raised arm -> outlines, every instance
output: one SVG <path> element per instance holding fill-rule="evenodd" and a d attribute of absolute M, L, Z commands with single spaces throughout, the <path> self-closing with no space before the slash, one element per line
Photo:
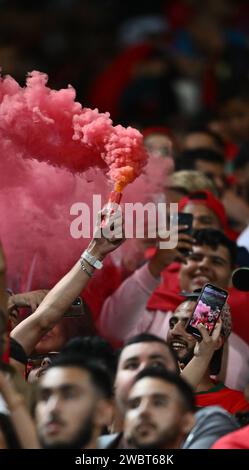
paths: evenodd
<path fill-rule="evenodd" d="M 80 258 L 72 268 L 54 287 L 46 296 L 35 312 L 15 327 L 10 336 L 15 339 L 23 348 L 27 355 L 31 353 L 35 346 L 44 335 L 57 324 L 76 298 L 86 286 L 95 269 L 89 262 Z M 99 231 L 99 227 L 95 232 L 94 237 L 88 246 L 87 251 L 93 257 L 102 262 L 106 255 L 117 248 L 122 242 L 122 215 L 118 212 L 115 214 L 108 216 L 105 221 L 105 227 L 112 227 L 115 223 L 115 234 L 110 233 L 108 240 L 103 235 L 98 239 Z"/>
<path fill-rule="evenodd" d="M 4 373 L 0 370 L 0 391 L 8 407 L 10 413 L 10 417 L 20 443 L 22 448 L 27 449 L 36 449 L 40 447 L 36 432 L 34 423 L 25 404 L 24 399 L 21 394 L 17 392 L 9 374 Z"/>
<path fill-rule="evenodd" d="M 220 335 L 221 330 L 222 326 L 222 321 L 219 319 L 216 324 L 212 335 L 210 336 L 207 331 L 204 325 L 200 324 L 196 327 L 201 333 L 202 337 L 202 341 L 196 343 L 194 351 L 194 356 L 184 368 L 181 373 L 182 377 L 195 389 L 197 388 L 203 377 L 209 367 L 211 359 L 215 351 L 221 347 L 222 343 L 222 339 Z"/>

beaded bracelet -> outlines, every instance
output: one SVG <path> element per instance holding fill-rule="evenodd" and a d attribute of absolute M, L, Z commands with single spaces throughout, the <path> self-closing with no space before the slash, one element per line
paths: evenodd
<path fill-rule="evenodd" d="M 81 268 L 90 278 L 94 275 L 89 271 L 88 270 L 86 267 L 82 258 L 80 258 L 80 262 Z"/>

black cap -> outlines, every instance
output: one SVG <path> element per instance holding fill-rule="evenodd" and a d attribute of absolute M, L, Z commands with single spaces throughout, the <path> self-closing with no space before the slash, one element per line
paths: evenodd
<path fill-rule="evenodd" d="M 199 288 L 191 292 L 183 291 L 180 292 L 180 295 L 190 300 L 194 300 L 193 301 L 198 299 L 202 290 L 203 289 Z"/>
<path fill-rule="evenodd" d="M 249 291 L 249 267 L 242 267 L 235 270 L 232 275 L 232 280 L 233 286 L 237 289 L 241 291 Z"/>

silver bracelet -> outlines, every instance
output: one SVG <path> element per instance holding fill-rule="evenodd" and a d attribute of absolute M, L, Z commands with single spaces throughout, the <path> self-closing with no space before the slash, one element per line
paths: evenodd
<path fill-rule="evenodd" d="M 103 262 L 98 259 L 86 250 L 82 253 L 81 258 L 85 260 L 88 264 L 96 269 L 102 269 L 103 267 Z"/>
<path fill-rule="evenodd" d="M 84 258 L 80 258 L 80 262 L 81 268 L 89 277 L 90 278 L 94 275 L 89 271 L 88 270 L 85 265 L 83 259 Z"/>

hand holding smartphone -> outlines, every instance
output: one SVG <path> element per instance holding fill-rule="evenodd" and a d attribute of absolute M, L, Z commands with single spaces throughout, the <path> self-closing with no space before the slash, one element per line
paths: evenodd
<path fill-rule="evenodd" d="M 194 336 L 197 340 L 202 340 L 202 336 L 200 332 L 197 327 L 200 323 L 204 324 L 210 336 L 211 335 L 215 327 L 217 321 L 221 314 L 222 309 L 226 302 L 228 295 L 227 291 L 211 284 L 205 284 L 201 292 L 198 300 L 192 315 L 186 327 L 186 331 Z"/>
<path fill-rule="evenodd" d="M 179 212 L 178 213 L 174 213 L 172 216 L 172 220 L 173 224 L 174 225 L 178 224 L 178 226 L 189 226 L 185 229 L 181 230 L 181 233 L 185 233 L 192 236 L 193 215 L 191 213 L 187 213 Z"/>
<path fill-rule="evenodd" d="M 180 229 L 179 233 L 183 233 L 191 236 L 193 231 L 192 227 L 193 223 L 193 215 L 189 213 L 178 212 L 178 213 L 173 214 L 172 219 L 173 225 L 174 225 L 178 224 L 178 228 L 180 226 L 188 226 L 184 229 Z M 180 248 L 179 250 L 183 255 L 188 256 L 189 252 L 190 251 L 184 248 Z"/>

